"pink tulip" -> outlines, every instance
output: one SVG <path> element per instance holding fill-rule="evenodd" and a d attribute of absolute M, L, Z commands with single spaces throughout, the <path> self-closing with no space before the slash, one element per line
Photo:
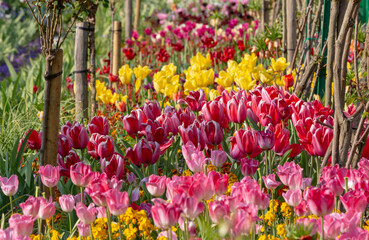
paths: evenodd
<path fill-rule="evenodd" d="M 154 196 L 157 197 L 159 197 L 164 194 L 166 185 L 166 176 L 164 176 L 150 175 L 150 176 L 147 183 L 146 182 L 146 187 L 149 193 Z"/>
<path fill-rule="evenodd" d="M 12 175 L 9 179 L 5 177 L 1 178 L 0 177 L 1 183 L 1 188 L 3 192 L 6 196 L 10 197 L 16 194 L 16 193 L 18 189 L 19 182 L 18 180 L 18 176 L 16 175 Z"/>
<path fill-rule="evenodd" d="M 238 99 L 235 97 L 232 98 L 232 99 L 227 102 L 227 112 L 229 120 L 235 123 L 242 123 L 246 120 L 247 114 L 247 109 L 245 103 L 243 99 Z"/>
<path fill-rule="evenodd" d="M 320 188 L 312 187 L 308 189 L 307 189 L 305 194 L 305 198 L 312 213 L 319 217 L 324 216 L 332 212 L 334 207 L 334 194 L 327 188 Z"/>
<path fill-rule="evenodd" d="M 275 175 L 276 174 L 269 174 L 271 175 L 266 176 L 268 177 L 262 176 L 264 183 L 266 187 L 267 188 L 273 190 L 277 188 L 277 187 L 281 185 L 281 183 L 277 181 L 276 182 Z"/>
<path fill-rule="evenodd" d="M 214 200 L 213 202 L 209 202 L 209 214 L 212 221 L 212 222 L 216 224 L 224 220 L 225 220 L 226 217 L 229 216 L 230 212 L 230 207 L 226 204 L 224 200 Z"/>
<path fill-rule="evenodd" d="M 237 209 L 235 213 L 233 215 L 231 221 L 232 231 L 232 235 L 236 237 L 243 235 L 244 236 L 248 236 L 250 233 L 252 228 L 253 229 L 258 218 L 257 217 L 257 209 L 252 206 L 248 206 L 245 208 L 241 208 Z"/>
<path fill-rule="evenodd" d="M 289 186 L 290 189 L 296 190 L 301 188 L 302 180 L 302 171 L 303 169 L 298 165 L 293 162 L 287 162 L 282 166 L 278 165 L 278 170 L 277 174 L 283 184 Z"/>
<path fill-rule="evenodd" d="M 306 200 L 302 199 L 302 200 L 298 206 L 296 208 L 295 206 L 295 211 L 296 215 L 300 217 L 303 216 L 307 216 L 311 214 L 310 210 L 307 204 Z"/>
<path fill-rule="evenodd" d="M 34 218 L 31 216 L 23 216 L 19 214 L 13 214 L 9 219 L 9 226 L 13 231 L 14 232 L 16 237 L 19 236 L 29 236 L 32 234 L 34 222 L 35 218 Z"/>
<path fill-rule="evenodd" d="M 29 216 L 33 216 L 31 217 L 36 218 L 38 215 L 39 210 L 40 206 L 40 201 L 38 198 L 31 196 L 26 200 L 26 201 L 18 205 L 20 206 L 22 210 L 24 215 Z"/>
<path fill-rule="evenodd" d="M 62 195 L 59 199 L 60 206 L 63 211 L 68 213 L 73 211 L 75 204 L 74 196 L 70 194 L 68 195 Z"/>
<path fill-rule="evenodd" d="M 119 190 L 114 189 L 107 191 L 105 194 L 107 198 L 107 201 L 109 209 L 112 215 L 119 216 L 126 212 L 126 211 L 129 206 L 129 197 L 127 192 L 120 192 Z"/>
<path fill-rule="evenodd" d="M 103 173 L 104 174 L 95 173 L 95 177 L 90 183 L 86 189 L 86 193 L 91 197 L 94 203 L 98 206 L 107 206 L 107 198 L 105 194 L 105 193 L 111 189 L 108 184 L 107 178 L 105 174 Z"/>
<path fill-rule="evenodd" d="M 343 233 L 340 237 L 339 239 L 342 240 L 358 240 L 356 239 L 365 240 L 369 240 L 369 232 L 366 230 L 359 227 L 357 227 L 347 232 Z"/>
<path fill-rule="evenodd" d="M 210 145 L 218 145 L 222 142 L 223 138 L 223 131 L 221 127 L 218 122 L 212 120 L 205 123 L 204 121 L 201 126 L 204 137 L 206 143 Z"/>
<path fill-rule="evenodd" d="M 81 223 L 77 224 L 78 231 L 81 237 L 85 237 L 90 236 L 91 231 L 90 230 L 90 225 L 88 224 L 84 224 L 83 222 L 79 222 Z"/>
<path fill-rule="evenodd" d="M 176 240 L 178 239 L 176 235 L 176 233 L 171 230 L 170 229 L 170 233 L 169 234 L 172 236 L 168 236 L 168 232 L 169 231 L 163 231 L 159 233 L 158 238 L 165 237 L 165 239 L 169 239 Z"/>
<path fill-rule="evenodd" d="M 101 171 L 106 173 L 106 174 L 109 179 L 113 177 L 114 176 L 118 179 L 122 179 L 124 175 L 125 165 L 123 157 L 119 154 L 118 153 L 114 153 L 109 159 L 101 159 L 100 162 L 101 167 Z"/>
<path fill-rule="evenodd" d="M 264 150 L 269 150 L 273 148 L 274 144 L 274 131 L 270 129 L 272 128 L 270 124 L 269 126 L 266 127 L 265 131 L 258 131 L 257 134 L 257 139 L 259 147 Z"/>
<path fill-rule="evenodd" d="M 286 202 L 289 206 L 296 207 L 300 204 L 302 199 L 302 195 L 301 190 L 295 190 L 289 189 L 287 192 L 282 194 L 282 195 Z"/>
<path fill-rule="evenodd" d="M 195 173 L 198 172 L 203 172 L 204 170 L 204 165 L 206 164 L 206 160 L 204 155 L 202 151 L 198 150 L 192 142 L 188 142 L 184 145 L 182 145 L 182 148 L 183 156 L 185 159 L 187 165 L 190 170 Z"/>
<path fill-rule="evenodd" d="M 74 149 L 82 149 L 86 148 L 87 145 L 89 140 L 87 132 L 83 124 L 79 124 L 78 122 L 74 122 L 73 125 L 67 133 L 67 135 Z"/>
<path fill-rule="evenodd" d="M 210 160 L 213 166 L 214 165 L 216 167 L 221 168 L 226 161 L 227 160 L 227 156 L 226 152 L 225 152 L 221 150 L 212 150 L 211 153 L 211 158 Z"/>
<path fill-rule="evenodd" d="M 9 227 L 8 228 L 4 230 L 2 229 L 0 229 L 0 240 L 9 240 L 15 238 L 15 230 L 14 232 L 13 228 Z"/>
<path fill-rule="evenodd" d="M 107 118 L 106 117 L 98 116 L 94 116 L 91 121 L 89 125 L 87 126 L 90 134 L 91 135 L 94 133 L 98 133 L 102 135 L 108 135 L 109 133 L 109 122 Z"/>
<path fill-rule="evenodd" d="M 180 208 L 175 205 L 168 203 L 164 201 L 155 201 L 155 203 L 153 207 L 152 205 L 151 211 L 154 222 L 154 223 L 157 227 L 161 229 L 166 230 L 177 224 L 179 216 L 180 216 L 181 212 Z"/>
<path fill-rule="evenodd" d="M 223 175 L 215 171 L 211 171 L 210 173 L 209 171 L 208 177 L 212 184 L 212 187 L 215 194 L 219 196 L 223 194 L 227 191 L 228 185 L 228 176 L 227 174 Z"/>
<path fill-rule="evenodd" d="M 76 186 L 81 187 L 85 187 L 92 181 L 93 177 L 93 173 L 90 166 L 82 162 L 78 162 L 80 163 L 77 163 L 70 168 L 70 176 L 72 181 Z"/>
<path fill-rule="evenodd" d="M 317 232 L 318 227 L 318 223 L 320 220 L 313 218 L 300 218 L 296 220 L 296 225 L 300 227 L 301 226 L 305 227 L 303 228 L 307 228 L 311 229 L 310 235 L 314 236 Z"/>
<path fill-rule="evenodd" d="M 60 154 L 58 154 L 57 161 L 60 168 L 60 175 L 63 176 L 70 177 L 70 168 L 75 164 L 81 161 L 78 155 L 74 150 L 70 150 L 68 155 L 64 158 L 66 159 L 64 161 L 63 158 Z"/>
<path fill-rule="evenodd" d="M 214 193 L 214 187 L 213 183 L 215 183 L 203 173 L 198 173 L 192 176 L 192 183 L 191 183 L 189 188 L 188 189 L 188 194 L 197 198 L 198 201 L 207 200 L 211 199 Z M 222 191 L 222 189 L 224 189 L 225 182 L 221 180 L 215 188 L 218 188 L 218 191 Z"/>
<path fill-rule="evenodd" d="M 45 220 L 50 218 L 54 215 L 56 210 L 55 205 L 51 197 L 47 202 L 43 197 L 39 197 L 40 201 L 40 206 L 38 214 L 38 218 Z"/>
<path fill-rule="evenodd" d="M 189 220 L 194 220 L 198 215 L 204 211 L 205 207 L 204 203 L 197 200 L 196 197 L 190 197 L 185 195 L 187 194 L 184 194 L 180 195 L 176 195 L 175 199 L 172 201 L 175 202 L 182 210 L 182 215 L 185 217 L 191 219 Z"/>
<path fill-rule="evenodd" d="M 359 212 L 363 213 L 365 210 L 368 204 L 367 199 L 367 197 L 364 191 L 357 190 L 353 190 L 346 193 L 343 197 L 341 195 L 340 198 L 342 203 L 347 212 L 353 211 L 354 212 Z"/>
<path fill-rule="evenodd" d="M 95 208 L 96 212 L 96 217 L 99 218 L 107 218 L 107 216 L 106 212 L 105 207 L 101 206 L 102 207 L 97 207 Z"/>
<path fill-rule="evenodd" d="M 94 205 L 92 202 L 87 208 L 84 204 L 79 202 L 79 204 L 78 202 L 75 208 L 76 212 L 76 213 L 78 217 L 81 221 L 84 224 L 89 225 L 95 221 L 95 215 L 96 211 L 94 207 Z"/>
<path fill-rule="evenodd" d="M 334 239 L 338 236 L 340 235 L 343 222 L 343 219 L 341 215 L 337 213 L 331 213 L 331 214 L 324 216 L 324 226 L 323 224 L 324 232 L 324 238 L 327 239 Z M 321 234 L 321 224 L 319 224 L 318 229 L 318 233 Z"/>
<path fill-rule="evenodd" d="M 240 160 L 241 164 L 241 172 L 243 176 L 253 176 L 256 172 L 259 166 L 259 162 L 258 161 L 254 159 L 243 158 Z"/>
<path fill-rule="evenodd" d="M 252 130 L 248 130 L 240 129 L 229 139 L 231 143 L 231 157 L 238 160 L 244 157 L 248 156 L 252 158 L 255 157 L 261 153 L 262 151 L 259 147 L 257 143 L 257 136 L 256 131 Z"/>
<path fill-rule="evenodd" d="M 260 188 L 253 188 L 249 189 L 241 189 L 243 190 L 242 195 L 245 202 L 245 203 L 250 204 L 251 204 L 256 207 L 260 210 L 263 210 L 267 208 L 269 204 L 270 199 L 268 195 L 262 192 L 261 192 Z"/>
<path fill-rule="evenodd" d="M 330 179 L 324 184 L 333 192 L 335 196 L 339 196 L 343 194 L 344 189 L 341 184 L 338 178 L 336 177 Z"/>
<path fill-rule="evenodd" d="M 60 177 L 60 167 L 54 167 L 48 164 L 49 165 L 44 166 L 40 166 L 39 171 L 39 173 L 41 177 L 42 182 L 45 186 L 50 188 L 54 187 L 58 184 Z"/>
<path fill-rule="evenodd" d="M 283 128 L 281 124 L 277 124 L 274 129 L 274 143 L 273 150 L 277 155 L 282 156 L 290 149 L 290 142 L 289 144 L 290 137 L 290 133 L 288 129 Z"/>

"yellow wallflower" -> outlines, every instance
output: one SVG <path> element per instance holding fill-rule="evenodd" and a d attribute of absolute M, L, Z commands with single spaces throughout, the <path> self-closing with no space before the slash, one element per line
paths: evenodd
<path fill-rule="evenodd" d="M 290 63 L 287 63 L 285 58 L 283 57 L 279 57 L 276 62 L 275 59 L 271 59 L 272 63 L 271 66 L 273 70 L 277 72 L 281 72 L 285 70 L 289 64 Z"/>
<path fill-rule="evenodd" d="M 285 236 L 287 232 L 285 228 L 285 224 L 279 224 L 277 227 L 277 234 L 283 237 L 285 237 Z"/>
<path fill-rule="evenodd" d="M 289 205 L 288 206 L 286 202 L 283 202 L 281 206 L 281 211 L 283 216 L 288 218 L 289 216 L 290 218 L 291 211 L 291 207 Z"/>
<path fill-rule="evenodd" d="M 119 78 L 123 85 L 124 84 L 129 84 L 131 82 L 131 78 L 133 71 L 129 66 L 129 65 L 126 64 L 120 68 L 118 74 L 119 74 Z"/>

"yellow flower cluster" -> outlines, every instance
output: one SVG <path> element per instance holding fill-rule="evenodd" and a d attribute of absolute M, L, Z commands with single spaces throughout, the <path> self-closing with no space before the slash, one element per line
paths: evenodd
<path fill-rule="evenodd" d="M 179 88 L 180 88 L 179 79 L 179 75 L 175 75 L 177 68 L 172 62 L 171 64 L 163 66 L 160 72 L 155 73 L 153 77 L 153 81 L 154 87 L 157 93 L 161 93 L 168 97 L 172 98 L 174 93 L 178 92 Z"/>
<path fill-rule="evenodd" d="M 126 94 L 125 96 L 124 96 L 120 94 L 114 93 L 109 89 L 107 89 L 104 83 L 105 82 L 101 82 L 98 80 L 96 80 L 96 100 L 103 102 L 105 104 L 114 104 L 119 101 L 123 101 L 126 102 L 127 98 Z"/>
<path fill-rule="evenodd" d="M 182 176 L 191 176 L 192 174 L 192 173 L 188 168 L 186 171 L 185 169 L 182 173 Z"/>
<path fill-rule="evenodd" d="M 277 234 L 283 237 L 284 239 L 286 236 L 286 234 L 287 232 L 285 228 L 285 224 L 279 224 L 277 227 Z"/>
<path fill-rule="evenodd" d="M 279 202 L 277 200 L 273 199 L 274 200 L 270 200 L 269 205 L 269 209 L 265 215 L 264 217 L 264 221 L 267 221 L 268 226 L 271 226 L 272 224 L 276 219 L 276 215 L 278 210 L 279 204 Z"/>
<path fill-rule="evenodd" d="M 50 240 L 57 240 L 61 239 L 61 234 L 56 230 L 52 229 L 50 232 L 51 237 Z M 40 240 L 44 238 L 42 235 L 40 238 L 40 235 L 39 235 L 34 234 L 30 235 L 31 240 Z"/>
<path fill-rule="evenodd" d="M 262 235 L 257 239 L 260 240 L 280 240 L 280 238 L 276 237 L 274 237 L 271 235 L 266 236 L 264 233 L 263 235 Z"/>
<path fill-rule="evenodd" d="M 92 226 L 92 234 L 95 239 L 97 238 L 102 240 L 107 239 L 108 239 L 108 227 L 107 218 L 99 218 L 97 219 L 96 219 Z M 118 223 L 113 222 L 111 223 L 112 233 L 113 239 L 118 239 L 119 237 L 119 227 Z"/>
<path fill-rule="evenodd" d="M 285 217 L 289 218 L 291 214 L 291 207 L 285 202 L 283 202 L 281 206 L 281 210 L 283 217 Z"/>
<path fill-rule="evenodd" d="M 225 195 L 229 196 L 231 193 L 231 188 L 235 182 L 238 182 L 238 179 L 236 175 L 231 172 L 227 175 L 229 175 L 228 182 L 228 187 L 226 192 Z"/>
<path fill-rule="evenodd" d="M 209 93 L 208 86 L 213 84 L 214 80 L 214 69 L 208 69 L 211 65 L 212 62 L 210 58 L 210 53 L 205 58 L 201 53 L 197 53 L 197 55 L 191 58 L 190 62 L 191 66 L 188 69 L 184 71 L 186 77 L 186 81 L 184 85 L 184 91 L 186 95 L 191 91 L 195 91 L 201 88 L 205 93 L 207 97 Z"/>
<path fill-rule="evenodd" d="M 119 216 L 120 221 L 123 225 L 123 234 L 126 238 L 128 240 L 132 240 L 136 239 L 140 237 L 148 240 L 152 239 L 151 234 L 151 232 L 156 229 L 155 228 L 151 221 L 147 216 L 145 211 L 143 210 L 139 211 L 132 209 L 134 208 L 129 207 L 125 213 L 123 215 Z"/>

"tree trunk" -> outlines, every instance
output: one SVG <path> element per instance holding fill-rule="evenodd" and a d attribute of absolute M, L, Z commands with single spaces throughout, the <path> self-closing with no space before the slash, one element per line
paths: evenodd
<path fill-rule="evenodd" d="M 136 31 L 138 31 L 138 27 L 140 18 L 141 2 L 141 0 L 136 0 L 135 3 L 135 12 L 134 25 L 133 29 Z"/>
<path fill-rule="evenodd" d="M 120 21 L 115 21 L 114 24 L 114 33 L 113 52 L 113 61 L 111 65 L 112 69 L 112 75 L 117 76 L 118 74 L 119 69 L 120 65 L 121 47 L 120 49 L 122 39 L 121 38 L 121 28 L 122 26 Z M 116 91 L 117 89 L 118 84 L 117 82 L 113 82 L 112 86 L 113 86 Z"/>
<path fill-rule="evenodd" d="M 112 69 L 111 65 L 113 60 L 113 53 L 114 31 L 114 25 L 115 9 L 115 1 L 111 1 L 110 3 L 111 15 L 111 22 L 112 26 L 111 33 L 110 52 L 110 56 L 109 60 L 110 66 L 110 73 L 112 73 Z M 109 82 L 109 86 L 111 87 L 112 82 Z"/>
<path fill-rule="evenodd" d="M 296 23 L 296 0 L 287 0 L 286 2 L 287 16 L 287 62 L 292 62 L 294 53 L 296 46 L 297 42 L 296 35 L 297 24 Z"/>
<path fill-rule="evenodd" d="M 88 118 L 88 94 L 87 90 L 88 86 L 87 81 L 87 58 L 88 36 L 88 30 L 89 30 L 87 22 L 79 22 L 76 24 L 76 28 L 75 47 L 74 51 L 75 73 L 75 88 L 74 86 L 75 94 L 75 114 L 77 122 L 83 122 L 83 120 Z"/>
<path fill-rule="evenodd" d="M 282 0 L 282 6 L 283 24 L 283 31 L 282 48 L 282 56 L 287 59 L 287 12 L 286 1 L 288 0 Z M 296 85 L 296 82 L 295 83 Z"/>
<path fill-rule="evenodd" d="M 63 50 L 59 49 L 55 54 L 51 55 L 47 55 L 46 60 L 45 85 L 44 110 L 43 118 L 42 137 L 42 142 L 40 152 L 40 165 L 44 166 L 48 164 L 53 166 L 57 166 L 58 143 L 59 129 L 60 104 L 61 98 L 61 88 L 62 72 L 63 54 Z M 43 187 L 43 191 L 45 191 L 47 198 L 50 193 Z"/>
<path fill-rule="evenodd" d="M 132 29 L 132 0 L 125 0 L 125 34 L 125 40 L 131 39 Z"/>

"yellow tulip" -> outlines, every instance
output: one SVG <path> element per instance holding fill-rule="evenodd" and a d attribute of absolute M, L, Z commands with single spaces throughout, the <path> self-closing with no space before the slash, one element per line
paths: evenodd
<path fill-rule="evenodd" d="M 135 86 L 135 92 L 138 92 L 141 86 L 141 79 L 136 79 Z"/>
<path fill-rule="evenodd" d="M 209 52 L 206 56 L 206 58 L 200 53 L 198 52 L 195 56 L 190 59 L 190 62 L 191 66 L 197 65 L 201 68 L 199 69 L 205 69 L 211 66 L 212 61 L 211 60 Z"/>
<path fill-rule="evenodd" d="M 252 80 L 251 75 L 249 71 L 238 71 L 237 73 L 236 71 L 235 80 L 236 84 L 242 89 L 247 90 L 251 90 L 254 86 L 256 82 L 255 80 Z"/>
<path fill-rule="evenodd" d="M 196 76 L 196 83 L 195 83 L 197 87 L 206 87 L 212 84 L 213 84 L 214 80 L 214 70 L 212 69 L 208 69 L 210 70 L 203 70 L 198 74 Z"/>
<path fill-rule="evenodd" d="M 127 64 L 123 66 L 119 69 L 118 75 L 119 73 L 119 78 L 122 83 L 123 84 L 127 84 L 131 83 L 131 78 L 133 71 Z"/>
<path fill-rule="evenodd" d="M 218 91 L 214 89 L 211 89 L 209 94 L 210 98 L 210 100 L 214 100 L 216 97 L 220 95 Z"/>
<path fill-rule="evenodd" d="M 288 65 L 289 67 L 289 63 L 287 63 L 285 58 L 283 57 L 279 57 L 276 62 L 275 59 L 271 59 L 272 63 L 271 65 L 272 69 L 276 72 L 280 72 L 284 71 L 287 67 Z"/>
<path fill-rule="evenodd" d="M 161 71 L 166 73 L 167 77 L 171 77 L 174 76 L 175 72 L 176 72 L 177 68 L 173 63 L 168 64 L 170 65 L 166 65 L 162 67 Z"/>
<path fill-rule="evenodd" d="M 139 66 L 134 68 L 134 72 L 136 79 L 138 79 L 142 80 L 146 78 L 147 76 L 151 71 L 147 66 L 142 67 L 140 64 Z"/>
<path fill-rule="evenodd" d="M 257 61 L 257 56 L 253 53 L 252 55 L 246 54 L 245 55 L 241 62 L 239 63 L 238 67 L 244 71 L 246 71 L 253 72 Z"/>
<path fill-rule="evenodd" d="M 219 73 L 219 77 L 214 81 L 216 82 L 220 85 L 224 87 L 225 88 L 229 87 L 230 86 L 231 86 L 234 81 L 234 80 L 233 76 L 229 73 L 224 71 L 220 71 Z"/>

